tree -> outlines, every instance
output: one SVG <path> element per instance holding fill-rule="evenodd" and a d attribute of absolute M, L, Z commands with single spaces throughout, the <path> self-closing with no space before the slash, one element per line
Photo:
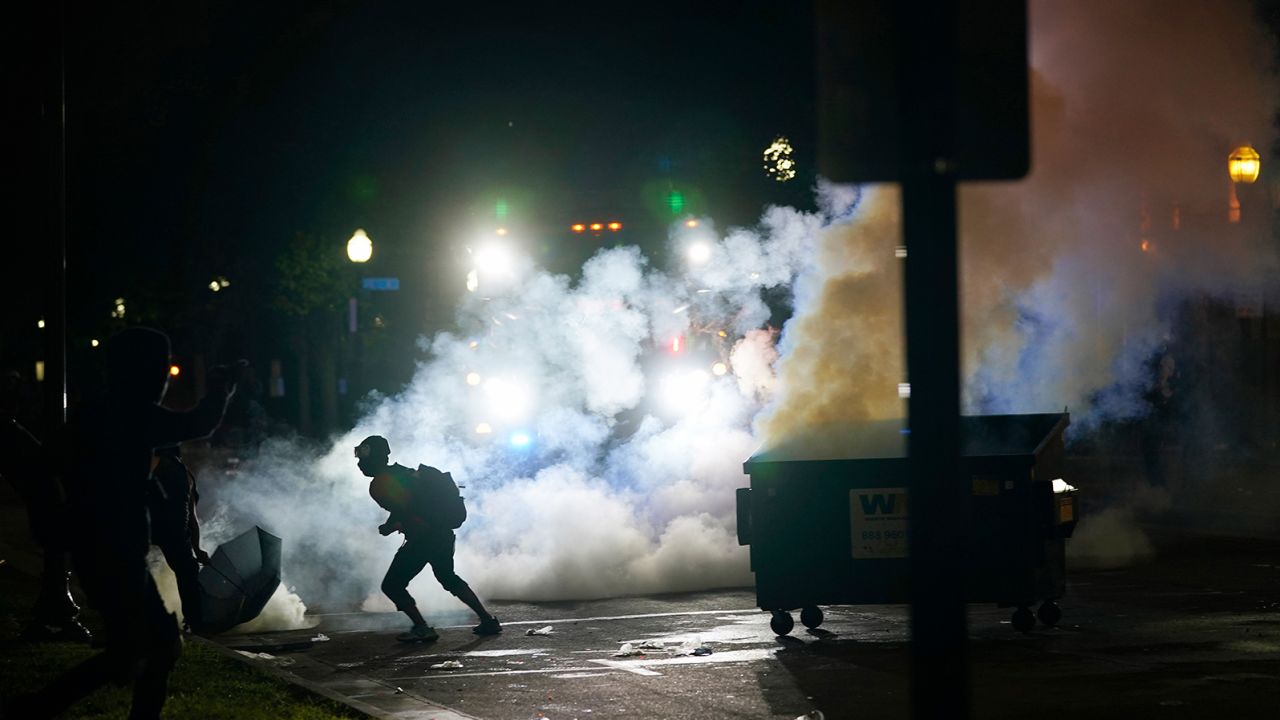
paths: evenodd
<path fill-rule="evenodd" d="M 336 359 L 341 328 L 339 311 L 346 297 L 348 270 L 340 245 L 299 231 L 275 261 L 276 289 L 273 306 L 285 319 L 298 371 L 295 382 L 299 428 L 304 434 L 325 433 L 336 428 L 338 420 Z M 319 425 L 314 424 L 311 394 L 314 382 L 320 389 L 321 413 Z"/>

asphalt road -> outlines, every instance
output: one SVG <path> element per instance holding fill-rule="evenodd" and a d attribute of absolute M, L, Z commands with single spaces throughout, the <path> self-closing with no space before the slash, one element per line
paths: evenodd
<path fill-rule="evenodd" d="M 309 632 L 220 639 L 223 643 L 270 654 L 256 662 L 348 698 L 387 717 L 519 719 L 538 718 L 795 718 L 815 710 L 827 718 L 891 718 L 908 716 L 907 658 L 909 630 L 905 606 L 845 606 L 825 608 L 826 620 L 817 632 L 798 626 L 789 637 L 777 638 L 748 588 L 683 595 L 550 604 L 491 603 L 507 628 L 501 636 L 480 639 L 470 633 L 465 614 L 441 618 L 441 640 L 431 645 L 401 645 L 393 637 L 406 623 L 397 615 L 328 614 Z M 1280 718 L 1280 541 L 1181 536 L 1159 540 L 1156 556 L 1140 564 L 1112 571 L 1072 571 L 1061 624 L 1022 635 L 1011 627 L 1008 610 L 973 605 L 969 619 L 974 718 Z M 626 642 L 641 654 L 617 656 Z M 549 626 L 550 635 L 525 634 Z M 700 647 L 711 654 L 687 654 Z M 311 642 L 321 632 L 328 641 Z"/>

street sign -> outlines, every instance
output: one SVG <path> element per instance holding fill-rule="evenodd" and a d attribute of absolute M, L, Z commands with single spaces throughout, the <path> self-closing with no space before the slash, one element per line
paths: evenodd
<path fill-rule="evenodd" d="M 934 12 L 928 3 L 902 3 L 897 0 L 819 0 L 817 10 L 819 171 L 824 177 L 837 182 L 899 182 L 904 176 L 903 144 L 924 143 L 926 139 L 903 136 L 913 124 L 909 108 L 920 106 L 914 96 L 930 92 L 905 78 L 921 20 L 912 13 Z M 1029 89 L 1026 0 L 952 1 L 955 19 L 949 30 L 955 46 L 951 63 L 930 68 L 935 76 L 949 75 L 955 100 L 948 109 L 954 121 L 951 160 L 956 180 L 1013 180 L 1025 176 L 1030 166 Z"/>
<path fill-rule="evenodd" d="M 400 289 L 400 283 L 398 278 L 392 277 L 384 278 L 362 278 L 362 288 L 366 290 L 377 291 L 396 291 Z"/>

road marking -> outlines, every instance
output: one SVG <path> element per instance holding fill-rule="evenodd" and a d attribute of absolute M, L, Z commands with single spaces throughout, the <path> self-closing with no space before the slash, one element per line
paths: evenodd
<path fill-rule="evenodd" d="M 612 661 L 622 665 L 636 665 L 649 667 L 675 665 L 725 663 L 738 662 L 747 662 L 772 659 L 777 652 L 777 648 L 761 648 L 716 652 L 710 655 L 700 656 L 689 655 L 663 658 L 648 656 L 640 659 L 629 661 Z"/>
<path fill-rule="evenodd" d="M 776 653 L 775 647 L 721 652 L 706 656 L 682 656 L 666 658 L 646 658 L 631 660 L 593 659 L 588 661 L 596 665 L 648 677 L 659 676 L 663 674 L 649 668 L 676 665 L 732 663 L 772 659 Z M 415 680 L 420 681 L 449 678 L 514 675 L 589 672 L 597 668 L 588 666 L 538 669 L 504 670 L 469 672 L 446 672 L 388 678 L 388 682 Z"/>
<path fill-rule="evenodd" d="M 598 671 L 596 667 L 584 666 L 580 667 L 570 667 L 541 669 L 485 671 L 461 673 L 453 672 L 430 673 L 419 675 L 387 678 L 387 682 L 413 680 L 418 681 L 464 677 L 494 676 L 505 675 L 539 674 Z"/>
<path fill-rule="evenodd" d="M 629 662 L 631 663 L 604 659 L 593 659 L 590 662 L 643 676 L 661 676 L 661 673 L 653 671 L 639 665 L 639 661 Z"/>
<path fill-rule="evenodd" d="M 671 617 L 715 615 L 727 615 L 731 616 L 757 614 L 762 614 L 761 610 L 754 608 L 748 609 L 712 610 L 655 613 L 575 618 L 544 618 L 536 620 L 514 621 L 506 621 L 502 623 L 504 627 L 535 625 L 540 626 L 558 623 L 562 624 L 592 622 Z M 325 631 L 327 635 L 367 633 L 372 635 L 387 634 L 391 629 L 364 628 L 343 630 L 334 629 Z M 327 613 L 314 616 L 322 621 L 326 617 L 362 617 L 369 620 L 369 616 L 389 613 Z M 471 625 L 438 625 L 436 629 L 450 629 L 471 628 Z"/>
<path fill-rule="evenodd" d="M 581 618 L 566 618 L 554 619 L 546 618 L 535 620 L 503 622 L 504 627 L 524 625 L 537 625 L 542 626 L 558 623 L 576 623 L 669 617 L 712 615 L 731 615 L 758 614 L 763 611 L 753 608 L 751 609 L 689 611 L 610 616 L 601 616 Z M 454 628 L 471 627 L 467 625 L 458 625 L 454 626 L 442 626 L 448 628 Z"/>

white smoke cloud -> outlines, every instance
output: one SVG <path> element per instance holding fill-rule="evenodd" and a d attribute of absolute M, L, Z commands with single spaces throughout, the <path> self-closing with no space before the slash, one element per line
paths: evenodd
<path fill-rule="evenodd" d="M 375 529 L 385 516 L 369 496 L 350 450 L 367 434 L 387 436 L 394 461 L 411 466 L 426 463 L 451 471 L 468 501 L 469 519 L 460 531 L 456 562 L 459 573 L 485 597 L 549 600 L 741 585 L 750 581 L 746 551 L 735 542 L 733 489 L 746 484 L 741 465 L 760 444 L 751 423 L 773 397 L 777 330 L 765 327 L 772 311 L 762 294 L 816 272 L 813 250 L 837 213 L 845 226 L 857 193 L 825 186 L 829 207 L 819 214 L 771 207 L 756 230 L 730 229 L 722 238 L 709 222 L 672 228 L 671 245 L 706 242 L 711 260 L 702 264 L 681 261 L 667 271 L 656 269 L 634 246 L 601 250 L 573 277 L 550 274 L 520 257 L 506 281 L 480 284 L 460 302 L 457 329 L 422 341 L 425 356 L 412 382 L 401 393 L 379 400 L 351 431 L 323 446 L 279 439 L 271 441 L 233 477 L 201 485 L 218 522 L 240 529 L 256 523 L 285 539 L 285 581 L 317 608 L 391 609 L 377 588 L 400 537 L 380 538 Z M 458 608 L 426 570 L 410 587 L 425 608 Z M 711 372 L 716 361 L 731 368 L 724 376 Z M 678 392 L 663 394 L 671 377 Z"/>
<path fill-rule="evenodd" d="M 1240 188 L 1245 222 L 1229 225 L 1226 156 L 1236 146 L 1250 143 L 1266 155 L 1275 138 L 1272 117 L 1278 86 L 1271 69 L 1272 40 L 1260 32 L 1248 2 L 1035 2 L 1030 5 L 1033 127 L 1032 172 L 1021 182 L 966 185 L 962 190 L 961 225 L 968 411 L 1039 412 L 1072 408 L 1076 425 L 1146 414 L 1141 395 L 1151 383 L 1150 357 L 1171 339 L 1182 304 L 1196 298 L 1230 298 L 1274 283 L 1276 258 L 1271 238 L 1269 198 L 1261 187 Z"/>
<path fill-rule="evenodd" d="M 286 576 L 311 605 L 390 610 L 376 589 L 398 541 L 376 535 L 383 516 L 356 470 L 350 449 L 367 434 L 387 436 L 395 462 L 438 465 L 464 484 L 471 517 L 459 533 L 457 569 L 483 596 L 543 600 L 749 584 L 746 554 L 734 538 L 733 489 L 746 484 L 740 465 L 762 443 L 783 443 L 815 426 L 903 416 L 900 279 L 898 199 L 891 188 L 855 188 L 821 183 L 816 213 L 768 207 L 756 228 L 674 227 L 670 239 L 679 267 L 655 269 L 636 247 L 602 250 L 574 277 L 550 274 L 519 258 L 506 277 L 487 278 L 460 304 L 457 329 L 422 341 L 425 357 L 407 388 L 376 403 L 355 428 L 325 447 L 275 440 L 235 478 L 208 493 L 233 525 L 260 524 L 285 538 Z M 1269 228 L 1255 224 L 1226 227 L 1225 154 L 1237 143 L 1269 148 L 1275 84 L 1249 35 L 1248 4 L 1246 3 L 1032 3 L 1033 171 L 1024 182 L 965 187 L 960 194 L 966 409 L 970 412 L 1044 412 L 1070 406 L 1075 422 L 1142 414 L 1148 358 L 1171 332 L 1169 309 L 1185 298 L 1249 290 L 1274 276 L 1275 256 L 1259 252 Z M 1119 532 L 1130 518 L 1122 513 L 1081 525 L 1081 536 L 1131 537 L 1134 557 L 1144 552 L 1140 537 Z M 425 572 L 411 587 L 425 609 L 458 607 Z M 680 369 L 675 400 L 691 405 L 683 415 L 657 403 L 664 375 Z M 767 327 L 779 290 L 793 312 L 783 328 Z M 684 261 L 695 243 L 706 246 L 702 262 Z M 731 367 L 724 377 L 709 372 L 715 358 Z M 664 348 L 684 344 L 678 358 Z"/>

